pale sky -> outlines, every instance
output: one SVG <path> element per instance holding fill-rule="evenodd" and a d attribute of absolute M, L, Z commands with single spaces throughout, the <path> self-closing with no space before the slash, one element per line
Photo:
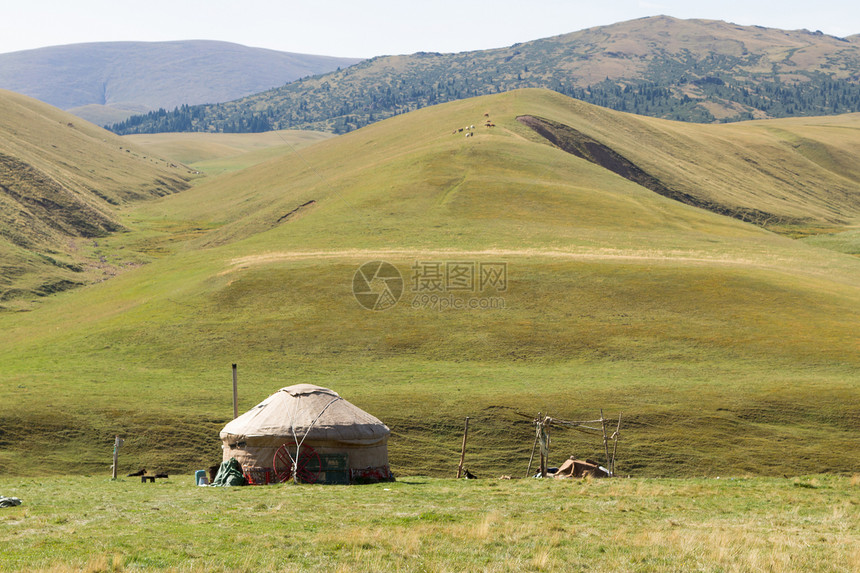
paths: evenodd
<path fill-rule="evenodd" d="M 743 25 L 759 25 L 777 28 L 818 30 L 840 37 L 860 33 L 860 3 L 855 0 L 706 0 L 493 0 L 425 0 L 419 4 L 403 0 L 303 0 L 153 0 L 130 2 L 123 0 L 0 0 L 0 53 L 71 43 L 130 40 L 149 41 L 200 39 L 219 40 L 289 52 L 354 57 L 413 53 L 419 51 L 452 52 L 503 47 L 516 43 L 647 16 L 663 14 L 679 18 L 699 18 L 723 20 Z"/>

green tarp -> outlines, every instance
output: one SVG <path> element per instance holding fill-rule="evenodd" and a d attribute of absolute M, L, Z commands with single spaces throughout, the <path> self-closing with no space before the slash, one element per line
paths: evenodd
<path fill-rule="evenodd" d="M 239 462 L 234 457 L 229 460 L 225 461 L 221 464 L 217 474 L 211 486 L 243 486 L 248 485 Z"/>

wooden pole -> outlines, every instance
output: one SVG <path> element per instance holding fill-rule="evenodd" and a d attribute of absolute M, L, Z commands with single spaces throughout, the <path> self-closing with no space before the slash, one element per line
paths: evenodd
<path fill-rule="evenodd" d="M 541 447 L 540 456 L 540 474 L 543 479 L 547 476 L 547 461 L 542 448 Z"/>
<path fill-rule="evenodd" d="M 467 438 L 469 422 L 470 417 L 465 417 L 465 425 L 463 438 L 461 451 L 461 455 L 457 473 L 457 479 L 460 479 L 462 475 L 466 449 Z"/>
<path fill-rule="evenodd" d="M 606 466 L 608 472 L 611 466 L 611 462 L 609 457 L 608 444 L 608 440 L 606 432 L 606 427 L 605 420 L 602 408 L 600 410 L 601 415 L 601 419 L 603 438 L 604 450 L 605 448 Z"/>
<path fill-rule="evenodd" d="M 547 469 L 549 441 L 549 437 L 547 432 L 546 441 L 547 441 L 546 448 L 546 456 L 544 453 L 544 449 L 545 448 L 541 447 L 540 456 L 540 474 L 542 478 L 547 478 Z M 545 419 L 541 419 L 539 427 L 539 431 L 541 435 L 544 433 L 545 423 Z"/>
<path fill-rule="evenodd" d="M 238 417 L 238 401 L 237 378 L 237 364 L 232 364 L 232 370 L 233 392 L 233 411 L 234 419 Z"/>
<path fill-rule="evenodd" d="M 118 435 L 115 437 L 115 441 L 113 453 L 112 478 L 113 480 L 117 480 L 118 464 L 118 455 L 119 447 L 122 445 L 123 441 Z"/>
<path fill-rule="evenodd" d="M 535 439 L 533 445 L 533 447 L 529 461 L 527 472 L 525 477 L 530 477 L 530 473 L 531 467 L 533 460 L 536 447 L 537 447 L 539 435 L 539 427 L 536 421 L 535 426 Z M 541 415 L 539 412 L 538 421 Z"/>
<path fill-rule="evenodd" d="M 614 437 L 614 444 L 611 464 L 610 471 L 610 475 L 613 476 L 615 475 L 615 464 L 617 449 L 618 439 L 620 435 L 621 413 L 619 413 L 619 418 L 617 428 Z"/>

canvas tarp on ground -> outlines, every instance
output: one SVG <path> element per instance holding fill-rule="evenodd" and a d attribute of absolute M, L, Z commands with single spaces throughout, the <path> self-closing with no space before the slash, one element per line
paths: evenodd
<path fill-rule="evenodd" d="M 242 469 L 236 458 L 222 462 L 217 473 L 210 486 L 220 487 L 239 486 L 246 486 L 247 482 L 243 475 Z"/>
<path fill-rule="evenodd" d="M 592 460 L 579 460 L 571 457 L 560 466 L 554 475 L 555 478 L 580 478 L 588 476 L 599 478 L 608 477 L 608 472 L 596 462 Z"/>
<path fill-rule="evenodd" d="M 380 420 L 345 400 L 332 390 L 309 384 L 300 384 L 281 389 L 250 410 L 227 424 L 220 434 L 223 444 L 223 459 L 236 458 L 243 467 L 272 467 L 275 453 L 285 442 L 294 454 L 296 442 L 312 447 L 318 454 L 347 454 L 349 470 L 388 469 L 387 441 L 391 430 Z"/>

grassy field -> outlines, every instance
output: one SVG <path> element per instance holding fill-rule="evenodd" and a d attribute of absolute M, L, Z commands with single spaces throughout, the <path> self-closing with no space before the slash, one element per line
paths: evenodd
<path fill-rule="evenodd" d="M 124 139 L 155 154 L 172 158 L 194 169 L 211 176 L 247 168 L 273 158 L 288 154 L 314 143 L 333 137 L 332 134 L 312 131 L 282 130 L 262 133 L 246 134 L 214 133 L 167 133 L 123 136 Z"/>
<path fill-rule="evenodd" d="M 131 477 L 114 481 L 99 477 L 0 478 L 0 492 L 22 498 L 23 505 L 0 512 L 0 571 L 115 572 L 148 570 L 197 571 L 529 571 L 790 571 L 855 572 L 860 570 L 860 512 L 858 508 L 859 477 L 807 476 L 789 479 L 773 478 L 562 480 L 444 480 L 421 477 L 402 477 L 395 483 L 366 486 L 275 486 L 221 489 L 195 487 L 191 476 L 182 475 L 146 485 Z"/>
<path fill-rule="evenodd" d="M 624 415 L 618 472 L 638 476 L 792 476 L 826 471 L 849 476 L 860 466 L 857 432 L 860 427 L 860 259 L 671 200 L 555 148 L 515 119 L 527 113 L 567 124 L 613 146 L 673 186 L 725 203 L 786 214 L 809 213 L 808 227 L 848 232 L 858 216 L 850 184 L 857 166 L 845 160 L 854 148 L 855 118 L 777 122 L 736 126 L 690 126 L 608 112 L 547 92 L 532 90 L 426 108 L 252 167 L 210 178 L 179 195 L 120 208 L 120 221 L 128 229 L 87 247 L 108 261 L 135 260 L 138 265 L 103 283 L 52 296 L 30 312 L 0 313 L 0 358 L 7 383 L 0 387 L 0 465 L 5 475 L 107 471 L 114 434 L 127 438 L 122 467 L 189 471 L 221 459 L 217 433 L 230 418 L 230 363 L 240 364 L 240 410 L 248 409 L 282 386 L 304 381 L 330 387 L 391 426 L 390 460 L 395 473 L 449 476 L 455 471 L 464 417 L 473 418 L 467 466 L 481 477 L 524 474 L 534 436 L 529 419 L 539 411 L 563 419 Z M 421 263 L 506 264 L 507 286 L 447 292 L 435 299 L 413 283 Z M 379 313 L 360 308 L 351 290 L 359 265 L 375 260 L 391 261 L 404 277 L 404 295 L 395 307 Z M 600 442 L 559 430 L 552 435 L 551 464 L 573 455 L 603 459 Z M 453 308 L 455 304 L 493 299 L 504 303 L 490 308 Z M 808 151 L 816 141 L 832 160 L 809 162 Z M 466 138 L 454 128 L 478 124 L 475 137 Z M 479 127 L 486 112 L 498 127 Z"/>
<path fill-rule="evenodd" d="M 855 255 L 860 255 L 860 230 L 856 229 L 852 229 L 835 233 L 825 234 L 819 234 L 805 238 L 804 241 L 808 244 L 834 250 L 840 252 Z"/>

